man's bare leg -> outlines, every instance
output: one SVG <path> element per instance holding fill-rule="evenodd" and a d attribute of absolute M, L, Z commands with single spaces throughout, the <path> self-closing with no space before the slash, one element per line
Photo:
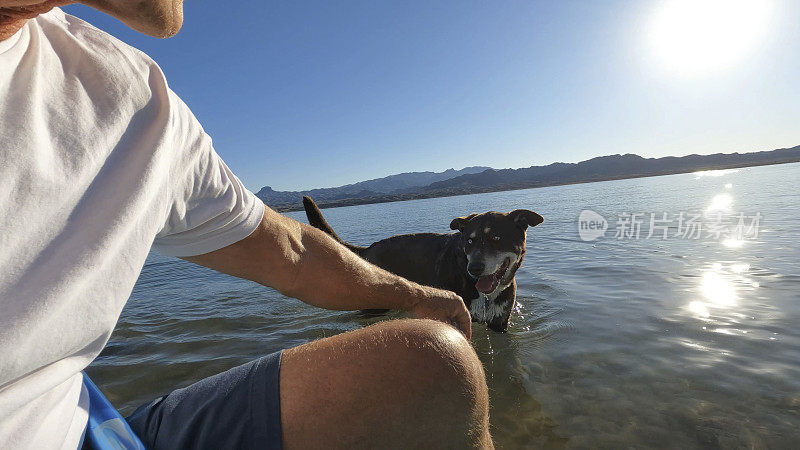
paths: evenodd
<path fill-rule="evenodd" d="M 397 320 L 382 322 L 366 328 L 320 340 L 284 351 L 280 371 L 280 393 L 283 445 L 287 448 L 403 447 L 444 448 L 492 447 L 488 421 L 488 394 L 482 365 L 468 341 L 455 329 L 439 322 L 428 320 Z"/>

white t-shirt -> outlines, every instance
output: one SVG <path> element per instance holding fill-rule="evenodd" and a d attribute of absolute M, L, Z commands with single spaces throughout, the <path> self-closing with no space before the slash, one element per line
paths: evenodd
<path fill-rule="evenodd" d="M 161 69 L 144 54 L 80 20 L 57 9 L 28 22 L 16 35 L 0 43 L 0 448 L 76 448 L 87 420 L 80 373 L 100 352 L 108 340 L 152 246 L 168 256 L 190 256 L 216 250 L 247 237 L 260 222 L 265 207 L 230 171 L 213 149 L 211 140 L 185 104 L 170 90 Z"/>

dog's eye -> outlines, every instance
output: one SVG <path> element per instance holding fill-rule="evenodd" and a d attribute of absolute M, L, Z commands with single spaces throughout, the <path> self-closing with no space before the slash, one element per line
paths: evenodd
<path fill-rule="evenodd" d="M 492 236 L 492 238 L 494 241 L 498 241 L 500 240 L 500 236 L 494 235 L 496 236 Z"/>
<path fill-rule="evenodd" d="M 473 242 L 473 240 L 472 239 L 468 239 L 467 242 L 468 244 L 472 244 Z"/>

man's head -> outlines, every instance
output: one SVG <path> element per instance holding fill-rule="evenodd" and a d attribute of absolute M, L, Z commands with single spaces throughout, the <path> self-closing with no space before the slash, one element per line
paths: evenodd
<path fill-rule="evenodd" d="M 81 3 L 115 17 L 131 28 L 135 30 L 154 37 L 165 38 L 175 35 L 181 28 L 183 21 L 183 0 L 30 0 L 0 0 L 0 40 L 4 39 L 9 32 L 18 30 L 26 20 L 47 12 L 53 8 L 72 3 Z"/>

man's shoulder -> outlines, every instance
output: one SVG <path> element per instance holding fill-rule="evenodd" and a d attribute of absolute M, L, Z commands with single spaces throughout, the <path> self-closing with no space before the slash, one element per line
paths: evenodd
<path fill-rule="evenodd" d="M 51 11 L 39 16 L 35 19 L 46 34 L 60 34 L 59 38 L 67 40 L 65 45 L 70 46 L 72 51 L 77 51 L 89 58 L 96 64 L 113 68 L 115 72 L 133 72 L 144 75 L 148 74 L 154 70 L 160 70 L 157 65 L 149 56 L 108 33 L 99 29 L 79 18 L 66 13 L 59 8 L 55 8 Z"/>

